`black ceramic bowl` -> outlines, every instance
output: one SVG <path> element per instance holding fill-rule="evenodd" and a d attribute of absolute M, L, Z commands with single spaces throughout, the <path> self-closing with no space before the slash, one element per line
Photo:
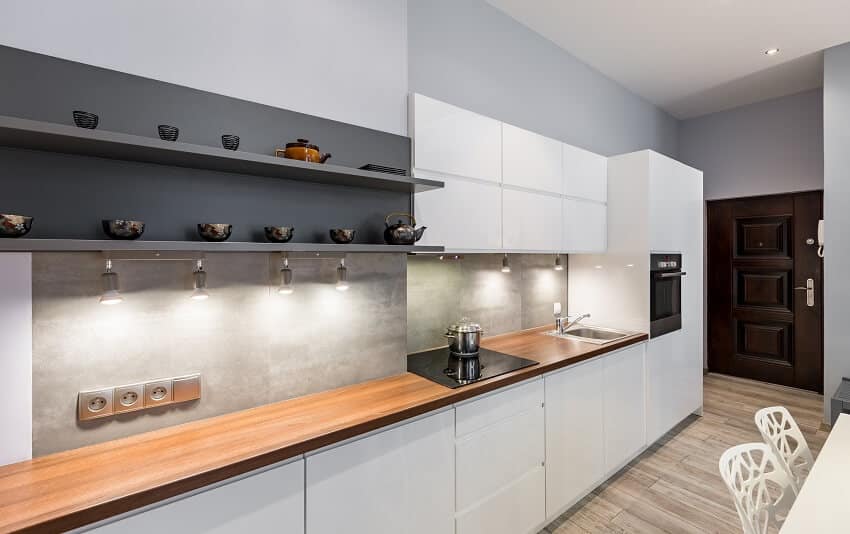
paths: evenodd
<path fill-rule="evenodd" d="M 28 216 L 8 214 L 0 214 L 0 238 L 14 238 L 21 237 L 27 234 L 31 229 L 33 218 Z"/>
<path fill-rule="evenodd" d="M 340 244 L 347 244 L 352 242 L 354 238 L 355 234 L 355 229 L 330 229 L 329 233 L 331 238 L 335 243 Z"/>
<path fill-rule="evenodd" d="M 230 150 L 237 150 L 239 146 L 240 140 L 239 136 L 230 134 L 226 134 L 221 136 L 221 140 L 223 148 Z"/>
<path fill-rule="evenodd" d="M 89 112 L 76 110 L 73 112 L 73 116 L 76 126 L 83 128 L 90 129 L 95 129 L 98 125 L 99 121 L 99 117 L 95 114 Z"/>
<path fill-rule="evenodd" d="M 141 221 L 123 220 L 102 220 L 102 227 L 105 234 L 112 239 L 123 240 L 135 240 L 143 235 L 145 228 L 145 223 Z"/>
<path fill-rule="evenodd" d="M 285 243 L 292 239 L 294 231 L 294 227 L 276 226 L 266 226 L 264 228 L 266 237 L 270 242 Z"/>
<path fill-rule="evenodd" d="M 197 225 L 199 235 L 206 241 L 215 242 L 219 242 L 226 241 L 231 236 L 232 230 L 232 224 L 206 223 Z"/>
<path fill-rule="evenodd" d="M 168 141 L 177 141 L 179 134 L 179 128 L 173 126 L 167 125 L 158 125 L 158 132 L 160 139 Z"/>

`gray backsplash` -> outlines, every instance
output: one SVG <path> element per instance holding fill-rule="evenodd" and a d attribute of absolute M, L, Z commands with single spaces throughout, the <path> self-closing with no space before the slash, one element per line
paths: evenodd
<path fill-rule="evenodd" d="M 211 298 L 203 302 L 190 301 L 192 263 L 169 261 L 115 261 L 125 301 L 116 307 L 98 304 L 103 258 L 99 253 L 33 254 L 33 451 L 37 456 L 403 372 L 406 366 L 405 297 L 406 293 L 405 256 L 401 254 L 351 254 L 346 257 L 352 287 L 345 293 L 334 289 L 336 260 L 292 259 L 296 292 L 286 297 L 277 294 L 279 256 L 266 254 L 208 254 L 205 266 Z M 75 400 L 78 391 L 191 373 L 203 373 L 203 400 L 83 423 L 76 421 Z"/>
<path fill-rule="evenodd" d="M 502 254 L 465 255 L 461 260 L 440 260 L 435 256 L 414 256 L 408 258 L 407 285 L 407 346 L 409 353 L 444 345 L 446 341 L 442 336 L 447 326 L 462 316 L 467 316 L 481 324 L 487 336 L 545 325 L 552 322 L 552 303 L 558 301 L 562 303 L 566 312 L 568 270 L 554 271 L 554 255 L 509 254 L 511 273 L 501 273 Z M 567 257 L 562 257 L 563 263 L 567 265 Z"/>

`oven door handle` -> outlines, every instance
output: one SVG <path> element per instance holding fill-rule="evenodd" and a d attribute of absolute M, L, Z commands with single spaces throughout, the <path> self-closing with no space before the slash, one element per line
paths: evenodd
<path fill-rule="evenodd" d="M 659 273 L 655 275 L 656 279 L 664 279 L 678 277 L 682 277 L 688 275 L 686 274 L 688 273 L 679 271 L 680 272 L 669 272 Z"/>

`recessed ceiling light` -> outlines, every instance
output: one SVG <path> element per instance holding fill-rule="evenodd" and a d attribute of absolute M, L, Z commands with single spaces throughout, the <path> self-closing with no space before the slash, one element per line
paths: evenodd
<path fill-rule="evenodd" d="M 772 56 L 778 54 L 780 50 L 777 48 L 768 48 L 770 49 L 766 49 L 764 52 L 765 55 Z"/>

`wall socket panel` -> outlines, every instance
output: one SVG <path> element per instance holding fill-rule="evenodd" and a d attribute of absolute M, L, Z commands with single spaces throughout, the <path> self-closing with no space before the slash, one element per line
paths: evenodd
<path fill-rule="evenodd" d="M 199 399 L 201 398 L 201 374 L 188 375 L 154 380 L 146 382 L 79 392 L 78 397 L 78 419 L 82 421 L 102 418 L 120 414 Z"/>

